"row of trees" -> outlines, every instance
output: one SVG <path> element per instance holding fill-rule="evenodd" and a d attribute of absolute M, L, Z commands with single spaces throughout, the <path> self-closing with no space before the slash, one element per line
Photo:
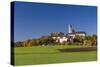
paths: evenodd
<path fill-rule="evenodd" d="M 93 34 L 92 36 L 87 36 L 84 41 L 84 45 L 87 45 L 92 46 L 97 45 L 97 35 Z"/>
<path fill-rule="evenodd" d="M 81 37 L 77 36 L 74 40 L 73 43 L 79 45 L 92 46 L 96 46 L 97 44 L 97 35 L 94 34 L 90 36 L 89 35 L 84 38 L 85 37 Z"/>
<path fill-rule="evenodd" d="M 61 32 L 53 32 L 48 35 L 42 36 L 40 38 L 34 39 L 29 39 L 22 42 L 18 41 L 14 43 L 14 46 L 17 47 L 27 47 L 32 46 L 45 45 L 51 45 L 52 44 L 53 45 L 55 43 L 52 38 L 53 37 L 61 36 L 65 34 Z"/>
<path fill-rule="evenodd" d="M 44 45 L 53 44 L 53 40 L 51 36 L 47 35 L 48 36 L 42 36 L 41 38 L 33 39 L 26 40 L 22 42 L 18 41 L 19 42 L 15 42 L 15 46 L 18 47 L 26 47 L 33 46 Z"/>
<path fill-rule="evenodd" d="M 41 36 L 40 38 L 34 39 L 29 39 L 22 42 L 19 41 L 14 43 L 14 46 L 17 47 L 28 47 L 42 45 L 59 45 L 59 44 L 60 43 L 55 43 L 55 41 L 51 38 L 55 36 L 55 37 L 59 36 L 63 36 L 65 34 L 61 32 L 54 32 L 49 35 Z M 61 44 L 60 45 L 76 45 L 74 44 L 79 45 L 87 45 L 85 46 L 90 45 L 88 46 L 92 45 L 96 45 L 97 43 L 97 35 L 93 34 L 92 36 L 87 36 L 84 38 L 85 37 L 81 37 L 77 36 L 77 37 L 73 39 L 73 42 L 70 42 L 68 39 L 68 42 L 65 42 Z"/>

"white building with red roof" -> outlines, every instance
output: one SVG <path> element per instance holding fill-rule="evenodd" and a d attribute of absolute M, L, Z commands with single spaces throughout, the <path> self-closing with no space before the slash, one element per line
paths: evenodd
<path fill-rule="evenodd" d="M 75 32 L 75 31 L 72 26 L 73 25 L 69 24 L 68 32 L 67 36 L 70 37 L 75 38 L 77 36 L 81 37 L 85 37 L 86 35 L 86 33 L 82 31 Z"/>

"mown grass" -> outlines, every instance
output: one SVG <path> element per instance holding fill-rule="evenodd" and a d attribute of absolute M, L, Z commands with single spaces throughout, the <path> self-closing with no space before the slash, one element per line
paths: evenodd
<path fill-rule="evenodd" d="M 14 50 L 15 55 L 14 53 L 15 61 L 15 65 L 27 65 L 40 64 L 44 64 L 59 63 L 74 62 L 90 61 L 96 61 L 97 60 L 97 56 L 96 51 L 92 51 L 82 52 L 61 52 L 56 49 L 69 48 L 74 48 L 85 47 L 83 46 L 73 46 L 61 45 L 57 45 L 55 46 L 40 46 L 26 47 L 18 47 L 14 49 L 15 51 Z"/>

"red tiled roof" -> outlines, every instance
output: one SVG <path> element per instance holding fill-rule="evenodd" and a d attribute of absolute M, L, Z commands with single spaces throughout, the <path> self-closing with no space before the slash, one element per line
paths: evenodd
<path fill-rule="evenodd" d="M 81 34 L 86 32 L 74 32 L 72 33 L 67 33 L 70 34 L 77 34 L 75 33 Z"/>

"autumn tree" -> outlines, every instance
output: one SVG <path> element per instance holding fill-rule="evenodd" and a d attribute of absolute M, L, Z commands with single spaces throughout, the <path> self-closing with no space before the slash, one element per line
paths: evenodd
<path fill-rule="evenodd" d="M 52 43 L 53 41 L 52 42 L 52 37 L 48 35 L 44 36 L 43 35 L 40 39 L 42 44 L 47 44 L 45 45 Z"/>
<path fill-rule="evenodd" d="M 31 46 L 30 43 L 31 40 L 26 40 L 23 42 L 25 48 L 26 47 L 30 47 Z"/>
<path fill-rule="evenodd" d="M 37 46 L 37 39 L 32 39 L 31 41 L 30 39 L 29 45 L 32 46 Z"/>
<path fill-rule="evenodd" d="M 97 35 L 95 34 L 94 33 L 91 37 L 92 45 L 93 47 L 93 45 L 97 45 Z"/>

